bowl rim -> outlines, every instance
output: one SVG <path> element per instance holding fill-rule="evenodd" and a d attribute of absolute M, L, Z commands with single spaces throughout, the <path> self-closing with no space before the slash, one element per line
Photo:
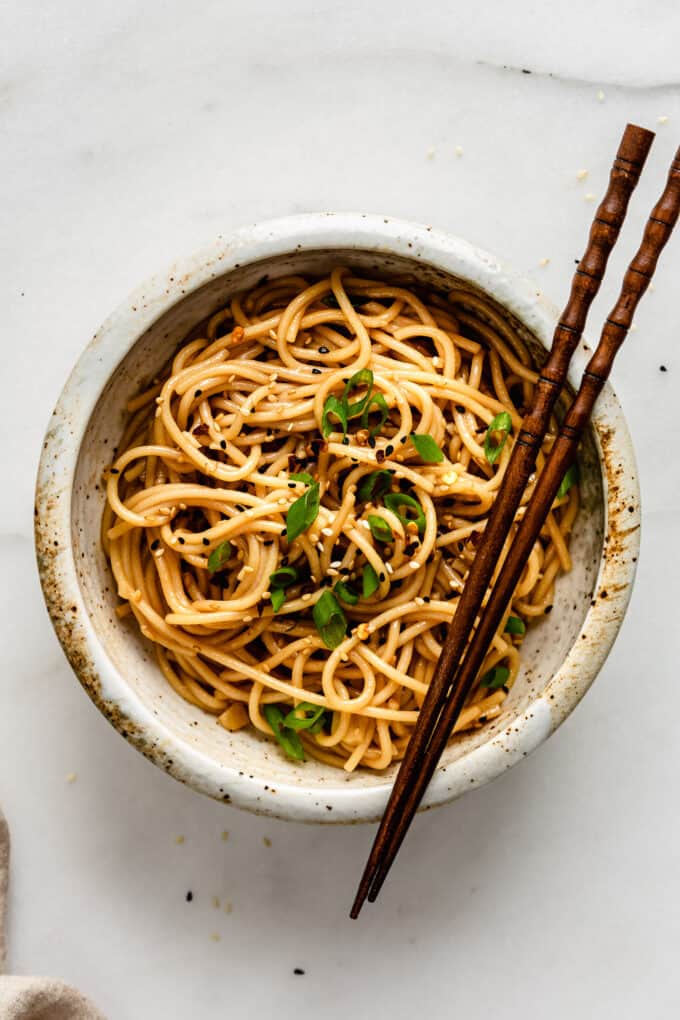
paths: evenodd
<path fill-rule="evenodd" d="M 559 313 L 532 280 L 489 253 L 461 239 L 425 225 L 365 213 L 310 213 L 263 222 L 233 231 L 146 281 L 118 306 L 94 336 L 77 361 L 61 393 L 45 435 L 36 484 L 35 539 L 40 580 L 50 618 L 72 668 L 98 708 L 130 742 L 176 778 L 203 793 L 245 809 L 286 819 L 325 823 L 372 821 L 381 816 L 392 783 L 328 787 L 276 784 L 276 797 L 266 796 L 271 779 L 261 775 L 242 775 L 179 739 L 157 719 L 112 664 L 90 618 L 81 591 L 71 544 L 72 488 L 81 445 L 90 416 L 113 371 L 145 331 L 172 306 L 218 276 L 269 257 L 323 249 L 365 250 L 400 256 L 438 268 L 477 285 L 516 316 L 548 348 Z M 593 598 L 579 633 L 558 670 L 507 731 L 491 733 L 489 739 L 447 765 L 439 765 L 422 807 L 441 805 L 495 778 L 538 747 L 574 709 L 596 677 L 616 637 L 630 598 L 639 549 L 640 493 L 632 443 L 621 407 L 609 382 L 599 399 L 592 422 L 603 484 L 605 537 Z M 585 339 L 574 356 L 569 375 L 572 386 L 585 366 L 588 350 Z"/>

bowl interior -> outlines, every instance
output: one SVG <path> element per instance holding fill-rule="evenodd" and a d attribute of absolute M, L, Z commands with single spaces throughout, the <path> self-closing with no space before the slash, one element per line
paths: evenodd
<path fill-rule="evenodd" d="M 83 600 L 104 653 L 132 691 L 172 738 L 164 743 L 178 742 L 224 767 L 226 776 L 240 774 L 276 785 L 317 787 L 320 795 L 332 788 L 383 786 L 391 782 L 395 766 L 378 775 L 364 769 L 350 775 L 311 760 L 300 766 L 286 760 L 275 745 L 248 730 L 229 734 L 211 717 L 182 700 L 163 679 L 150 647 L 130 619 L 119 620 L 114 611 L 117 601 L 114 584 L 100 545 L 100 523 L 104 500 L 101 471 L 113 460 L 113 449 L 124 427 L 126 402 L 139 391 L 143 383 L 154 377 L 193 327 L 223 305 L 233 294 L 255 285 L 266 274 L 270 279 L 291 273 L 321 274 L 340 263 L 365 273 L 406 282 L 421 282 L 443 290 L 455 286 L 478 290 L 473 284 L 420 261 L 379 251 L 339 250 L 299 251 L 235 267 L 179 300 L 140 337 L 113 372 L 91 416 L 79 451 L 72 495 L 72 544 Z M 587 432 L 580 455 L 582 504 L 572 536 L 573 571 L 557 581 L 554 611 L 532 626 L 523 645 L 523 668 L 500 717 L 476 732 L 455 738 L 446 751 L 441 764 L 447 765 L 508 729 L 544 689 L 565 658 L 583 625 L 602 559 L 605 512 L 601 466 L 593 432 Z M 535 336 L 506 309 L 497 305 L 529 346 L 540 365 L 546 350 Z M 163 740 L 159 738 L 155 756 L 163 752 Z"/>

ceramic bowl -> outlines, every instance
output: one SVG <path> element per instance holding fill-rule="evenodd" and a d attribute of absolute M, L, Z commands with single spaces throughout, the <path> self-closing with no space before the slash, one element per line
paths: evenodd
<path fill-rule="evenodd" d="M 487 295 L 509 318 L 540 360 L 551 340 L 558 313 L 533 282 L 464 241 L 424 226 L 361 214 L 315 214 L 278 220 L 242 229 L 148 281 L 114 312 L 84 350 L 63 390 L 47 431 L 37 483 L 36 540 L 39 569 L 47 608 L 65 652 L 82 685 L 109 721 L 153 762 L 198 791 L 251 810 L 290 819 L 327 823 L 375 820 L 384 809 L 395 768 L 379 774 L 364 770 L 349 774 L 312 761 L 299 765 L 285 759 L 275 744 L 248 730 L 231 734 L 171 691 L 133 621 L 115 616 L 116 590 L 100 547 L 99 532 L 104 495 L 100 479 L 123 427 L 125 403 L 146 379 L 153 376 L 191 327 L 266 274 L 321 273 L 340 262 L 369 275 L 409 277 L 443 288 L 452 283 Z M 611 386 L 606 386 L 581 452 L 583 503 L 572 538 L 573 571 L 557 583 L 554 611 L 530 629 L 523 647 L 523 669 L 499 717 L 476 732 L 458 737 L 446 751 L 427 794 L 425 806 L 442 804 L 495 778 L 539 746 L 573 710 L 598 673 L 617 634 L 629 600 L 639 545 L 639 490 L 633 451 L 623 414 Z M 584 342 L 573 359 L 569 383 L 575 385 L 588 357 Z"/>

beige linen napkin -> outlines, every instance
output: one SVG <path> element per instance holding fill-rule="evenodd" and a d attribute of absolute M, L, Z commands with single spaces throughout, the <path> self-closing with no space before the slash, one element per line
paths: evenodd
<path fill-rule="evenodd" d="M 8 976 L 4 974 L 7 947 L 6 943 L 5 924 L 9 870 L 9 833 L 6 821 L 0 810 L 0 1020 L 105 1020 L 101 1013 L 74 989 L 57 980 L 47 978 Z"/>

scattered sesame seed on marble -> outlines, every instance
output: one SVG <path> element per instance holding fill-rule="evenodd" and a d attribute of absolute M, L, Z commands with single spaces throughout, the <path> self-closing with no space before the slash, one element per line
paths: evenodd
<path fill-rule="evenodd" d="M 430 147 L 426 152 L 426 157 L 428 160 L 432 160 L 434 158 L 436 151 L 434 147 Z"/>
<path fill-rule="evenodd" d="M 185 837 L 182 835 L 177 835 L 175 838 L 175 844 L 178 845 L 182 845 L 185 841 Z"/>
<path fill-rule="evenodd" d="M 71 772 L 66 775 L 66 782 L 70 784 L 71 784 L 75 782 L 77 778 L 77 774 L 75 772 Z"/>
<path fill-rule="evenodd" d="M 596 196 L 592 193 L 589 192 L 584 195 L 584 199 L 585 201 L 590 202 L 594 201 Z"/>
<path fill-rule="evenodd" d="M 225 830 L 223 830 L 221 834 L 221 838 L 223 842 L 227 841 L 229 837 L 229 831 Z"/>
<path fill-rule="evenodd" d="M 462 157 L 464 151 L 462 146 L 458 145 L 456 145 L 455 150 L 455 154 L 458 158 Z"/>
<path fill-rule="evenodd" d="M 660 115 L 657 119 L 658 124 L 662 125 L 666 124 L 669 120 L 669 117 L 666 115 Z"/>
<path fill-rule="evenodd" d="M 605 98 L 605 94 L 603 90 L 601 88 L 597 93 L 597 99 L 599 102 L 603 102 Z"/>
<path fill-rule="evenodd" d="M 584 180 L 588 175 L 589 172 L 588 169 L 579 169 L 576 174 L 576 179 L 580 181 Z"/>

